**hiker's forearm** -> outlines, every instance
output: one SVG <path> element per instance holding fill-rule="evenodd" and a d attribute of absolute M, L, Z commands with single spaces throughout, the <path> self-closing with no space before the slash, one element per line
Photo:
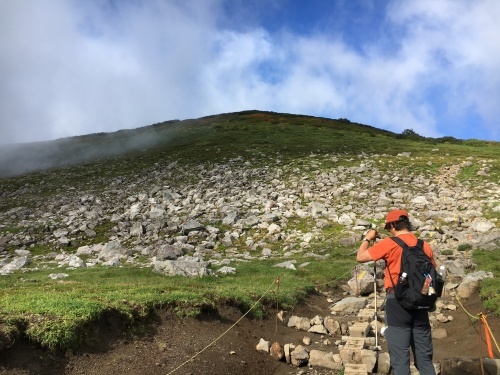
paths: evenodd
<path fill-rule="evenodd" d="M 370 243 L 367 241 L 363 240 L 358 250 L 356 258 L 358 262 L 365 263 L 363 262 L 368 262 L 373 260 L 368 250 L 370 247 Z"/>

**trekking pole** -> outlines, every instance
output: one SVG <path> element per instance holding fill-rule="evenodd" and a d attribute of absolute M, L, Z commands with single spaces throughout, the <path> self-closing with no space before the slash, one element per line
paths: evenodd
<path fill-rule="evenodd" d="M 377 292 L 376 271 L 376 260 L 374 263 L 374 308 L 375 328 L 375 348 L 376 362 L 378 361 L 378 357 L 380 349 L 378 345 L 378 324 L 377 303 Z"/>

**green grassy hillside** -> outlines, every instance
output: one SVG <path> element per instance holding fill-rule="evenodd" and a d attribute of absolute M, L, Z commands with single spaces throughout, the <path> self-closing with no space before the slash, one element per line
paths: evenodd
<path fill-rule="evenodd" d="M 162 183 L 171 187 L 196 186 L 204 177 L 204 170 L 228 164 L 241 168 L 250 165 L 256 170 L 276 169 L 281 174 L 276 178 L 287 183 L 295 178 L 307 179 L 326 173 L 359 166 L 362 156 L 369 166 L 376 164 L 377 175 L 388 177 L 382 184 L 394 185 L 394 173 L 404 178 L 409 173 L 424 176 L 432 182 L 445 169 L 469 159 L 474 160 L 461 168 L 455 180 L 468 186 L 498 186 L 500 171 L 500 143 L 474 140 L 459 140 L 449 137 L 437 139 L 421 137 L 413 132 L 397 134 L 342 119 L 335 120 L 305 116 L 255 111 L 246 111 L 181 121 L 173 120 L 136 129 L 106 134 L 95 134 L 9 148 L 0 152 L 0 211 L 7 220 L 0 225 L 0 237 L 27 230 L 16 216 L 20 207 L 27 212 L 42 208 L 47 201 L 54 212 L 64 207 L 63 198 L 86 195 L 111 196 L 124 184 L 136 186 L 137 192 L 150 189 L 158 181 L 158 175 L 176 168 Z M 66 348 L 81 344 L 89 327 L 104 314 L 114 311 L 131 325 L 146 318 L 158 307 L 170 306 L 183 315 L 195 315 L 205 309 L 214 309 L 220 303 L 230 303 L 240 307 L 243 312 L 254 305 L 254 316 L 262 315 L 266 307 L 275 304 L 275 278 L 281 278 L 279 302 L 283 309 L 297 304 L 314 289 L 329 288 L 340 280 L 344 281 L 356 263 L 350 249 L 338 245 L 337 240 L 342 237 L 342 226 L 334 224 L 325 228 L 310 245 L 311 251 L 329 257 L 327 261 L 305 259 L 302 254 L 295 256 L 298 262 L 310 261 L 312 266 L 295 271 L 273 268 L 276 259 L 244 262 L 236 275 L 198 279 L 160 276 L 147 267 L 136 267 L 125 264 L 115 268 L 106 267 L 72 270 L 70 281 L 54 281 L 47 276 L 55 271 L 41 264 L 0 277 L 0 334 L 10 339 L 22 334 L 40 345 L 55 348 Z M 50 244 L 37 241 L 53 226 L 33 225 L 28 232 L 31 239 L 29 250 L 41 259 L 56 249 Z M 95 227 L 96 236 L 68 246 L 64 251 L 73 254 L 78 246 L 106 242 L 115 234 L 112 223 L 102 220 Z M 312 223 L 300 217 L 289 217 L 287 221 L 288 231 L 305 232 Z M 497 296 L 498 283 L 496 277 L 482 294 L 492 301 L 491 308 L 499 312 Z M 486 218 L 497 221 L 499 213 L 485 207 Z M 482 265 L 495 253 L 480 252 Z M 12 256 L 20 246 L 10 245 L 5 251 Z M 362 198 L 349 195 L 339 205 Z M 278 242 L 271 250 L 277 252 L 282 245 Z M 308 204 L 306 194 L 297 201 Z M 213 222 L 222 230 L 227 229 L 219 222 Z M 411 153 L 411 157 L 401 157 L 400 153 Z M 248 181 L 260 178 L 250 174 Z M 53 225 L 57 226 L 61 218 L 55 218 Z M 370 177 L 370 168 L 363 176 Z M 243 248 L 243 241 L 234 245 Z M 488 172 L 479 174 L 486 166 Z M 220 247 L 221 253 L 229 249 Z"/>

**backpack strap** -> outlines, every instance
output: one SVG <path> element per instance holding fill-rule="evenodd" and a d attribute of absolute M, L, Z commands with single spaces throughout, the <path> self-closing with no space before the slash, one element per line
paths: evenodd
<path fill-rule="evenodd" d="M 408 246 L 403 240 L 398 237 L 390 237 L 392 241 L 393 240 L 395 242 L 404 250 L 407 248 L 408 248 Z"/>
<path fill-rule="evenodd" d="M 398 244 L 403 250 L 407 247 L 406 243 L 397 237 L 390 237 L 391 239 L 392 240 Z M 395 289 L 395 284 L 389 267 L 389 263 L 387 263 L 387 267 L 390 279 L 393 286 L 394 291 Z"/>
<path fill-rule="evenodd" d="M 403 258 L 403 251 L 408 248 L 408 245 L 401 238 L 397 237 L 388 237 L 395 242 L 400 246 L 402 250 L 401 254 L 401 258 Z M 387 268 L 389 271 L 389 277 L 391 280 L 392 285 L 393 289 L 396 289 L 396 283 L 395 285 L 393 278 L 392 280 L 391 270 L 389 267 L 389 263 L 387 263 Z M 423 247 L 423 241 L 419 238 L 416 245 L 422 249 Z"/>
<path fill-rule="evenodd" d="M 404 252 L 404 250 L 409 248 L 409 247 L 403 240 L 398 237 L 390 237 L 393 241 L 397 243 L 402 249 Z M 418 239 L 417 242 L 416 247 L 423 251 L 423 241 L 422 239 Z M 392 277 L 388 264 L 387 265 L 387 269 L 388 267 L 390 279 L 393 286 L 393 288 L 395 288 L 395 284 L 392 278 Z"/>
<path fill-rule="evenodd" d="M 397 237 L 390 237 L 393 241 L 397 243 L 403 250 L 409 247 L 403 240 Z M 417 247 L 421 250 L 423 251 L 424 244 L 422 239 L 418 239 L 416 244 L 415 247 Z"/>

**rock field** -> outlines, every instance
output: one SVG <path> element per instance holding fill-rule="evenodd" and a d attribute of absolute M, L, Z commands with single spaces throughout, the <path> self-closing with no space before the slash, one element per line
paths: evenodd
<path fill-rule="evenodd" d="M 322 257 L 322 249 L 333 245 L 354 249 L 368 227 L 382 222 L 387 211 L 393 208 L 407 208 L 419 236 L 430 242 L 435 252 L 453 274 L 464 274 L 464 267 L 471 267 L 468 249 L 495 250 L 500 242 L 500 230 L 495 219 L 485 219 L 485 210 L 500 211 L 500 189 L 498 183 L 470 181 L 460 182 L 456 177 L 461 168 L 476 163 L 483 165 L 477 175 L 487 175 L 490 161 L 469 157 L 453 165 L 442 167 L 437 176 L 423 170 L 417 173 L 399 165 L 397 159 L 412 160 L 411 153 L 403 153 L 396 158 L 386 155 L 361 155 L 344 160 L 339 156 L 312 156 L 299 167 L 281 164 L 278 156 L 271 166 L 257 167 L 239 157 L 222 164 L 186 168 L 175 161 L 155 166 L 136 175 L 107 180 L 96 173 L 96 178 L 108 188 L 94 192 L 91 186 L 60 185 L 58 194 L 28 208 L 21 205 L 0 213 L 0 273 L 4 275 L 27 266 L 53 268 L 55 276 L 63 269 L 81 267 L 116 266 L 123 262 L 154 267 L 156 271 L 168 274 L 203 275 L 222 268 L 222 272 L 232 272 L 229 263 L 249 259 L 267 258 L 290 259 L 297 254 Z M 28 183 L 15 191 L 0 191 L 0 198 L 13 201 L 26 199 L 38 188 Z M 30 250 L 39 247 L 46 249 L 43 255 L 33 255 Z M 334 226 L 338 229 L 335 236 L 325 234 L 325 229 Z M 14 234 L 1 228 L 17 228 Z M 431 166 L 435 156 L 430 156 L 427 165 Z M 6 251 L 14 247 L 15 253 Z"/>
<path fill-rule="evenodd" d="M 477 292 L 481 280 L 492 274 L 474 270 L 470 249 L 496 250 L 500 242 L 499 223 L 487 213 L 500 211 L 500 185 L 481 178 L 488 175 L 492 161 L 468 157 L 440 168 L 439 174 L 431 174 L 430 168 L 439 157 L 439 149 L 418 163 L 430 167 L 413 170 L 406 167 L 414 158 L 408 152 L 395 157 L 387 155 L 360 155 L 344 160 L 342 155 L 311 156 L 299 166 L 281 163 L 279 155 L 267 166 L 253 165 L 252 160 L 237 158 L 223 163 L 187 167 L 176 161 L 165 161 L 132 176 L 107 179 L 96 170 L 94 179 L 107 188 L 100 190 L 94 189 L 91 183 L 79 186 L 61 182 L 58 194 L 28 206 L 14 203 L 24 202 L 39 189 L 28 182 L 14 191 L 0 190 L 0 199 L 9 200 L 14 208 L 0 212 L 0 275 L 37 269 L 53 269 L 52 278 L 64 278 L 75 268 L 129 265 L 145 266 L 167 275 L 199 276 L 237 272 L 238 262 L 253 259 L 276 259 L 279 266 L 293 269 L 299 266 L 294 259 L 295 255 L 327 260 L 326 248 L 334 246 L 355 250 L 367 229 L 381 224 L 387 211 L 396 208 L 408 209 L 418 235 L 431 243 L 439 263 L 447 267 L 449 279 L 446 285 L 446 296 L 467 298 Z M 331 317 L 287 317 L 287 326 L 321 335 L 334 334 L 365 338 L 373 334 L 374 322 L 363 309 L 374 306 L 372 266 L 360 265 L 344 287 L 347 298 L 332 302 Z M 334 357 L 317 350 L 307 351 L 306 344 L 278 347 L 263 339 L 257 344 L 257 349 L 283 358 L 297 366 L 306 364 L 339 370 L 340 363 L 371 364 L 374 355 L 346 350 L 347 337 L 335 342 L 341 352 Z M 433 322 L 446 323 L 457 306 L 450 299 L 440 303 L 432 318 Z M 476 179 L 461 182 L 457 177 L 461 169 L 474 163 L 481 166 Z M 347 314 L 360 314 L 350 326 L 342 326 L 338 317 Z M 379 361 L 387 364 L 386 353 L 381 353 Z M 446 331 L 435 330 L 434 335 L 446 335 Z M 47 250 L 40 254 L 33 250 L 41 248 Z M 377 326 L 379 335 L 382 323 Z"/>

